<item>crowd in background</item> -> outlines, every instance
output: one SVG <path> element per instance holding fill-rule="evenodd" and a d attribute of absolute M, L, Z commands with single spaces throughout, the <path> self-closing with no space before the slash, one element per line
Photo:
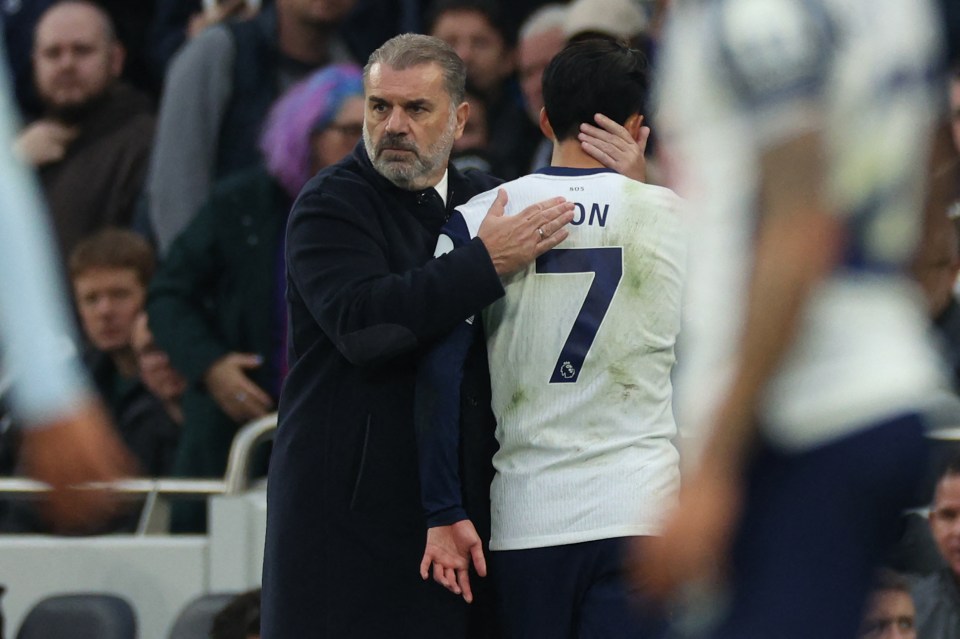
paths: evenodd
<path fill-rule="evenodd" d="M 295 197 L 312 174 L 348 155 L 361 138 L 363 115 L 361 68 L 372 50 L 391 35 L 408 31 L 430 33 L 448 42 L 466 62 L 471 117 L 452 157 L 460 169 L 477 168 L 507 180 L 549 164 L 551 146 L 539 132 L 540 76 L 552 56 L 571 38 L 599 35 L 626 40 L 652 54 L 655 6 L 630 0 L 580 0 L 570 3 L 451 0 L 388 2 L 376 0 L 265 0 L 261 3 L 160 0 L 133 9 L 129 3 L 44 1 L 3 5 L 6 52 L 23 124 L 14 145 L 18 155 L 37 172 L 83 332 L 81 350 L 118 429 L 147 476 L 221 477 L 233 436 L 241 425 L 275 410 L 286 365 L 286 324 L 282 259 L 285 218 Z M 176 504 L 171 525 L 176 532 L 205 529 L 203 504 Z M 0 452 L 7 472 L 14 471 L 17 430 L 6 428 Z M 5 530 L 37 530 L 35 517 L 7 516 Z"/>

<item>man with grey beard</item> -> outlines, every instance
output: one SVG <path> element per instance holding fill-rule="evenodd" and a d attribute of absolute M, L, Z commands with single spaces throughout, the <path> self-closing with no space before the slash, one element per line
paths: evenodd
<path fill-rule="evenodd" d="M 363 141 L 348 158 L 316 175 L 304 188 L 289 217 L 286 252 L 290 371 L 279 402 L 280 425 L 271 460 L 263 589 L 263 638 L 298 637 L 457 637 L 494 635 L 482 592 L 470 609 L 435 583 L 420 581 L 416 572 L 426 533 L 420 501 L 413 414 L 414 377 L 418 356 L 424 347 L 504 294 L 499 277 L 519 269 L 564 239 L 574 205 L 557 198 L 531 206 L 515 217 L 503 217 L 504 194 L 492 207 L 475 241 L 432 260 L 440 228 L 457 205 L 496 185 L 496 179 L 474 172 L 463 175 L 447 162 L 454 142 L 462 133 L 470 109 L 464 100 L 464 65 L 454 51 L 437 38 L 408 34 L 393 38 L 373 53 L 364 71 L 365 113 Z M 488 492 L 493 429 L 485 358 L 473 359 L 465 376 L 462 405 L 464 502 L 481 524 L 489 518 Z"/>

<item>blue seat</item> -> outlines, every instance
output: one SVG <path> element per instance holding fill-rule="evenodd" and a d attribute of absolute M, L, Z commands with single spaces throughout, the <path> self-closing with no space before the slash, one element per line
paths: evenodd
<path fill-rule="evenodd" d="M 20 627 L 15 639 L 137 639 L 136 614 L 128 601 L 118 596 L 106 594 L 83 593 L 53 596 L 40 600 L 29 612 Z"/>
<path fill-rule="evenodd" d="M 179 614 L 169 634 L 168 639 L 209 639 L 214 616 L 236 597 L 236 593 L 213 593 L 201 596 L 189 602 Z"/>

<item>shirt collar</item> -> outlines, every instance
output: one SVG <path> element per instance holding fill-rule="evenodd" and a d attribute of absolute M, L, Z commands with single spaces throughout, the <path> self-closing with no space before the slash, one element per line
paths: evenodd
<path fill-rule="evenodd" d="M 449 176 L 449 172 L 446 168 L 439 183 L 433 187 L 440 196 L 445 206 L 447 205 L 448 195 Z"/>

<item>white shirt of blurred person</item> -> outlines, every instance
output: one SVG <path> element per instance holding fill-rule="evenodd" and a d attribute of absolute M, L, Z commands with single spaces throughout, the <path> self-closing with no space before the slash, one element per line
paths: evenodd
<path fill-rule="evenodd" d="M 931 4 L 914 0 L 717 0 L 674 2 L 659 60 L 659 125 L 674 185 L 695 216 L 677 391 L 678 421 L 695 445 L 684 446 L 691 468 L 678 506 L 657 542 L 648 548 L 637 575 L 663 595 L 710 580 L 728 586 L 729 607 L 710 636 L 851 637 L 856 631 L 869 585 L 865 577 L 884 552 L 903 509 L 911 505 L 927 457 L 922 408 L 943 383 L 918 291 L 903 271 L 919 231 L 930 135 L 937 115 L 938 24 Z M 732 563 L 728 581 L 717 570 Z"/>
<path fill-rule="evenodd" d="M 859 639 L 916 639 L 917 635 L 915 606 L 906 579 L 888 571 L 881 571 L 878 581 L 867 600 L 867 605 L 859 634 Z"/>
<path fill-rule="evenodd" d="M 940 639 L 960 639 L 960 457 L 954 456 L 948 462 L 935 488 L 933 501 L 928 517 L 933 538 L 946 565 L 939 570 L 919 580 L 914 586 L 913 593 L 917 608 L 917 620 L 919 636 Z"/>
<path fill-rule="evenodd" d="M 567 39 L 563 29 L 568 9 L 566 5 L 550 4 L 538 9 L 528 17 L 520 29 L 517 47 L 517 67 L 527 115 L 533 124 L 539 125 L 540 113 L 544 106 L 542 92 L 542 74 L 552 58 L 564 48 Z M 544 137 L 538 145 L 528 170 L 533 171 L 550 165 L 553 148 L 552 142 Z"/>
<path fill-rule="evenodd" d="M 88 526 L 109 517 L 115 506 L 105 491 L 71 489 L 76 483 L 116 480 L 132 471 L 132 460 L 110 425 L 108 416 L 94 393 L 76 356 L 64 357 L 63 342 L 75 337 L 50 230 L 44 223 L 45 215 L 34 179 L 12 153 L 15 112 L 11 101 L 8 68 L 0 61 L 0 211 L 0 332 L 4 367 L 11 380 L 10 405 L 15 415 L 26 427 L 20 458 L 27 473 L 53 487 L 44 509 L 55 525 L 67 528 Z"/>

